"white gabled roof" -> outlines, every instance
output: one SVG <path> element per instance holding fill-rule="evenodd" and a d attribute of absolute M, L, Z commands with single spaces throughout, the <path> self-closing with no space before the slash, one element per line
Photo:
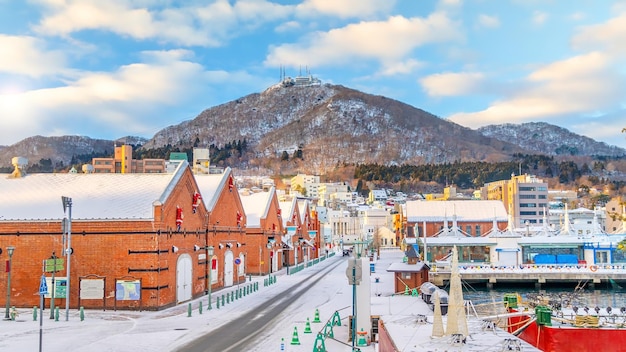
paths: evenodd
<path fill-rule="evenodd" d="M 294 199 L 287 201 L 283 201 L 279 202 L 279 206 L 281 210 L 281 217 L 283 222 L 283 226 L 287 226 L 287 223 L 292 221 L 293 215 L 295 211 L 296 201 L 295 197 Z"/>
<path fill-rule="evenodd" d="M 64 216 L 62 197 L 72 198 L 72 220 L 105 219 L 154 219 L 153 206 L 156 201 L 164 204 L 189 164 L 183 161 L 172 175 L 166 173 L 158 174 L 139 173 L 125 174 L 95 174 L 66 173 L 60 174 L 31 174 L 18 178 L 10 178 L 5 174 L 0 176 L 0 221 L 43 220 L 61 220 Z"/>
<path fill-rule="evenodd" d="M 406 201 L 406 211 L 407 221 L 415 223 L 424 221 L 431 222 L 451 221 L 456 214 L 456 221 L 478 221 L 482 222 L 493 221 L 495 216 L 496 221 L 507 221 L 508 217 L 507 213 L 502 202 L 497 200 L 466 200 L 462 201 Z"/>
<path fill-rule="evenodd" d="M 197 184 L 201 195 L 206 208 L 210 212 L 212 212 L 219 198 L 219 193 L 218 191 L 228 186 L 228 178 L 231 177 L 231 169 L 227 168 L 223 173 L 217 174 L 198 174 L 194 175 Z"/>
<path fill-rule="evenodd" d="M 267 217 L 272 198 L 275 191 L 274 186 L 267 192 L 263 192 L 253 193 L 246 196 L 241 194 L 241 201 L 246 217 L 246 227 L 260 227 L 260 220 Z"/>

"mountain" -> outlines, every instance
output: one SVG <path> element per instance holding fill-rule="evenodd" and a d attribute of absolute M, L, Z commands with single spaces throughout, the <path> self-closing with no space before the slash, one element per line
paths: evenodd
<path fill-rule="evenodd" d="M 520 124 L 508 124 L 491 125 L 479 128 L 477 131 L 488 137 L 495 138 L 499 140 L 512 142 L 527 150 L 537 153 L 552 155 L 583 155 L 622 156 L 626 155 L 626 150 L 615 146 L 610 146 L 605 143 L 596 141 L 590 138 L 573 133 L 566 129 L 561 127 L 542 122 L 531 122 Z"/>
<path fill-rule="evenodd" d="M 0 148 L 0 167 L 10 167 L 12 158 L 16 156 L 26 157 L 29 161 L 29 165 L 37 164 L 43 159 L 50 159 L 52 166 L 61 165 L 69 165 L 74 157 L 82 156 L 86 159 L 90 161 L 90 156 L 95 155 L 112 155 L 115 143 L 120 144 L 125 143 L 138 145 L 146 142 L 146 138 L 136 137 L 127 137 L 121 138 L 115 141 L 99 139 L 94 139 L 83 136 L 68 136 L 54 137 L 32 136 L 12 145 Z"/>
<path fill-rule="evenodd" d="M 50 137 L 33 136 L 10 146 L 0 147 L 0 167 L 11 167 L 11 157 L 20 156 L 28 158 L 31 165 L 50 158 L 52 165 L 68 165 L 72 162 L 88 162 L 91 155 L 112 155 L 114 144 L 124 143 L 142 146 L 146 150 L 169 146 L 176 148 L 208 147 L 212 145 L 220 147 L 233 142 L 244 141 L 248 149 L 247 154 L 234 161 L 240 169 L 269 169 L 273 171 L 300 172 L 323 174 L 341 164 L 374 163 L 385 165 L 440 163 L 460 161 L 483 161 L 490 162 L 510 160 L 515 153 L 562 155 L 604 155 L 611 156 L 626 155 L 625 150 L 578 135 L 562 128 L 544 123 L 509 124 L 489 126 L 476 130 L 466 128 L 422 110 L 383 96 L 372 95 L 341 86 L 328 84 L 304 86 L 277 84 L 260 93 L 251 94 L 236 100 L 204 110 L 196 118 L 163 129 L 148 140 L 138 137 L 124 137 L 115 141 L 76 136 Z M 297 151 L 304 161 L 298 162 L 293 156 Z M 281 162 L 286 152 L 291 163 Z"/>
<path fill-rule="evenodd" d="M 168 145 L 181 147 L 219 145 L 244 139 L 255 152 L 257 158 L 278 158 L 286 151 L 290 155 L 299 148 L 311 172 L 322 171 L 342 163 L 416 164 L 479 160 L 493 161 L 508 159 L 512 153 L 525 151 L 514 144 L 485 136 L 478 132 L 442 119 L 422 110 L 385 97 L 367 94 L 341 86 L 324 84 L 313 86 L 273 86 L 261 93 L 254 94 L 205 110 L 192 120 L 163 129 L 144 145 L 145 149 L 156 148 Z"/>

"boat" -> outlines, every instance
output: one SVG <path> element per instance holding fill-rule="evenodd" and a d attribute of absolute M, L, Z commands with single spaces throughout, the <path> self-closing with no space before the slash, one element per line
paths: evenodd
<path fill-rule="evenodd" d="M 563 307 L 561 302 L 552 305 L 550 299 L 544 299 L 522 305 L 519 294 L 504 294 L 504 303 L 510 313 L 507 318 L 507 331 L 545 352 L 595 351 L 610 352 L 626 352 L 626 307 L 615 309 L 608 307 L 604 308 L 594 307 Z"/>

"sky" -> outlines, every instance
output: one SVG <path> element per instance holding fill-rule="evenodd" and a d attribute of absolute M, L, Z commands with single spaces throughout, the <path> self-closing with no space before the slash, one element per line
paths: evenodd
<path fill-rule="evenodd" d="M 162 129 L 195 118 L 201 111 L 254 93 L 258 93 L 279 82 L 282 70 L 288 76 L 313 75 L 322 81 L 392 98 L 472 129 L 491 124 L 547 122 L 607 144 L 626 147 L 626 84 L 626 0 L 612 1 L 574 0 L 223 0 L 28 0 L 24 1 L 0 0 L 0 145 L 11 145 L 31 136 L 85 135 L 92 138 L 113 139 L 131 135 L 149 138 Z"/>

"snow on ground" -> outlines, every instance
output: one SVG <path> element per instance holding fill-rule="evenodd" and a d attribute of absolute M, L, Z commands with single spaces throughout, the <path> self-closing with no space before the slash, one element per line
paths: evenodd
<path fill-rule="evenodd" d="M 65 321 L 64 308 L 58 321 L 49 318 L 50 312 L 46 309 L 43 313 L 42 350 L 47 352 L 86 351 L 92 352 L 107 351 L 172 351 L 197 337 L 238 317 L 257 306 L 268 302 L 276 295 L 288 289 L 305 278 L 339 261 L 343 262 L 302 297 L 288 307 L 257 339 L 250 351 L 280 351 L 282 341 L 285 351 L 311 351 L 317 332 L 324 328 L 321 323 L 311 324 L 313 334 L 304 334 L 306 319 L 314 320 L 315 309 L 319 310 L 321 321 L 326 322 L 337 309 L 343 319 L 342 324 L 347 325 L 347 318 L 351 313 L 352 291 L 345 274 L 348 259 L 339 254 L 293 275 L 287 275 L 285 270 L 276 273 L 277 282 L 267 287 L 263 286 L 264 277 L 252 277 L 252 282 L 258 282 L 259 290 L 217 309 L 214 301 L 212 310 L 207 311 L 207 295 L 192 301 L 192 316 L 188 317 L 188 303 L 160 311 L 119 311 L 86 310 L 82 322 L 77 310 L 71 309 L 69 321 Z M 22 308 L 16 321 L 0 321 L 0 351 L 35 351 L 39 350 L 40 320 L 33 321 L 33 309 Z M 233 287 L 212 292 L 213 300 L 238 288 Z M 300 345 L 291 345 L 294 328 L 297 327 Z M 335 328 L 335 337 L 340 340 L 342 332 Z M 203 304 L 203 314 L 199 314 L 198 306 L 201 300 Z M 240 288 L 252 283 L 248 281 L 240 284 Z M 395 257 L 402 257 L 402 253 L 396 250 Z M 387 283 L 392 286 L 394 282 L 390 278 Z M 347 330 L 344 335 L 347 344 Z"/>
<path fill-rule="evenodd" d="M 192 301 L 192 315 L 188 317 L 188 303 L 160 311 L 135 311 L 91 310 L 85 311 L 85 319 L 81 322 L 78 310 L 70 310 L 70 320 L 65 322 L 65 315 L 61 314 L 59 321 L 49 320 L 49 310 L 44 311 L 42 335 L 42 350 L 48 352 L 84 351 L 88 352 L 147 351 L 174 351 L 196 338 L 226 323 L 238 319 L 249 310 L 272 301 L 272 298 L 288 290 L 304 279 L 335 264 L 340 263 L 306 293 L 291 304 L 260 334 L 246 351 L 255 352 L 284 351 L 312 351 L 317 333 L 323 330 L 326 323 L 337 310 L 342 320 L 342 326 L 333 328 L 336 341 L 325 339 L 327 351 L 352 351 L 351 344 L 348 340 L 348 318 L 352 313 L 352 288 L 346 276 L 348 260 L 339 254 L 292 275 L 287 275 L 285 270 L 276 273 L 277 282 L 267 287 L 263 286 L 264 277 L 252 277 L 252 283 L 257 282 L 260 289 L 217 309 L 214 301 L 212 310 L 206 311 L 207 295 Z M 371 315 L 380 315 L 390 330 L 398 348 L 402 351 L 470 351 L 477 350 L 486 351 L 501 347 L 501 341 L 512 336 L 499 332 L 481 333 L 479 326 L 470 327 L 469 345 L 484 344 L 482 349 L 450 346 L 450 336 L 436 339 L 431 338 L 433 317 L 431 313 L 426 324 L 416 322 L 417 315 L 431 312 L 429 308 L 421 299 L 409 296 L 394 294 L 394 275 L 385 270 L 393 262 L 401 262 L 404 255 L 399 249 L 383 250 L 376 262 L 374 274 L 364 269 L 363 279 L 369 278 L 371 285 Z M 19 316 L 16 321 L 0 321 L 0 351 L 37 351 L 39 346 L 40 321 L 33 321 L 33 309 L 19 309 Z M 236 286 L 212 292 L 213 300 L 238 288 Z M 291 345 L 294 328 L 297 328 L 300 345 Z M 378 350 L 376 344 L 360 348 L 365 352 Z M 310 322 L 312 333 L 304 333 L 307 317 Z M 323 323 L 313 323 L 316 308 Z M 198 313 L 199 302 L 203 302 L 203 314 Z M 248 281 L 239 287 L 252 284 Z"/>

